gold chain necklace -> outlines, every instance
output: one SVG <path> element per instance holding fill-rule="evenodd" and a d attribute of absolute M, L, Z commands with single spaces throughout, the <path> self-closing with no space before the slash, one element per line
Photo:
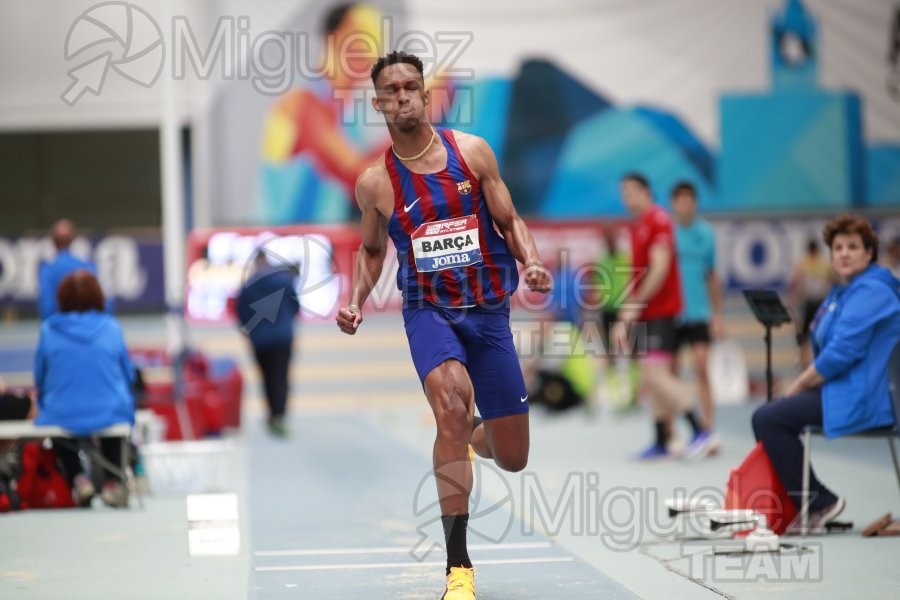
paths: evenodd
<path fill-rule="evenodd" d="M 432 134 L 431 138 L 429 142 L 421 152 L 413 156 L 407 157 L 400 156 L 396 151 L 393 144 L 391 146 L 392 151 L 395 156 L 400 160 L 405 162 L 410 161 L 416 160 L 422 157 L 430 148 L 433 144 L 436 138 L 436 131 L 433 126 L 431 126 Z"/>

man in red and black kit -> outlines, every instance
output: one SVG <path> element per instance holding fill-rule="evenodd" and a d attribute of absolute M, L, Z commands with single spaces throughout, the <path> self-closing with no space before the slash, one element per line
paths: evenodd
<path fill-rule="evenodd" d="M 670 436 L 669 425 L 677 414 L 683 414 L 695 432 L 699 432 L 699 424 L 693 411 L 689 409 L 689 391 L 669 369 L 673 354 L 677 351 L 675 318 L 682 309 L 682 295 L 677 263 L 673 222 L 669 214 L 655 203 L 647 178 L 638 173 L 628 173 L 621 179 L 621 191 L 625 207 L 635 217 L 631 225 L 633 278 L 630 297 L 622 307 L 616 329 L 616 336 L 622 349 L 628 346 L 628 330 L 639 321 L 645 325 L 645 330 L 635 329 L 634 336 L 641 367 L 641 382 L 648 392 L 655 429 L 655 439 L 649 447 L 635 456 L 641 461 L 671 457 L 668 445 Z"/>

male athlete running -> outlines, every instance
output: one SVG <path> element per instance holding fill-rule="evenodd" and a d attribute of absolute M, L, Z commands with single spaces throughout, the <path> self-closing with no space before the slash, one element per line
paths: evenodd
<path fill-rule="evenodd" d="M 398 251 L 398 285 L 403 297 L 403 317 L 412 357 L 437 423 L 433 460 L 447 548 L 447 580 L 443 600 L 474 600 L 474 569 L 467 553 L 466 533 L 472 472 L 467 450 L 469 443 L 480 457 L 491 458 L 504 470 L 521 471 L 527 463 L 529 444 L 527 393 L 509 325 L 509 299 L 519 284 L 516 259 L 525 264 L 525 284 L 534 291 L 547 292 L 551 286 L 549 273 L 540 261 L 531 234 L 515 210 L 490 146 L 482 138 L 448 129 L 434 129 L 425 116 L 432 94 L 424 87 L 423 62 L 412 54 L 393 52 L 379 59 L 371 71 L 376 93 L 372 105 L 383 114 L 393 143 L 383 159 L 362 173 L 356 184 L 356 197 L 362 213 L 362 239 L 349 305 L 338 310 L 337 323 L 342 332 L 353 335 L 363 320 L 361 308 L 381 275 L 389 236 Z M 472 421 L 476 404 L 484 422 Z"/>

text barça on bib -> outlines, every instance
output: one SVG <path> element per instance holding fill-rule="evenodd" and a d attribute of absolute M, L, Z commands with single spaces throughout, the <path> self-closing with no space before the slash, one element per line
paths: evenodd
<path fill-rule="evenodd" d="M 411 237 L 417 272 L 429 272 L 477 264 L 483 262 L 479 236 L 478 220 L 474 214 L 465 217 L 421 224 L 413 233 Z"/>

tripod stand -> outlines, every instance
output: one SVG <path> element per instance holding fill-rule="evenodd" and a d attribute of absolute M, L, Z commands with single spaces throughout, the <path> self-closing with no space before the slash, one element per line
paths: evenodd
<path fill-rule="evenodd" d="M 765 326 L 766 362 L 767 396 L 767 402 L 773 400 L 773 386 L 772 353 L 771 347 L 772 341 L 771 331 L 773 327 L 778 327 L 783 324 L 790 322 L 791 318 L 776 291 L 772 290 L 744 290 L 743 293 L 748 304 L 759 322 Z"/>

